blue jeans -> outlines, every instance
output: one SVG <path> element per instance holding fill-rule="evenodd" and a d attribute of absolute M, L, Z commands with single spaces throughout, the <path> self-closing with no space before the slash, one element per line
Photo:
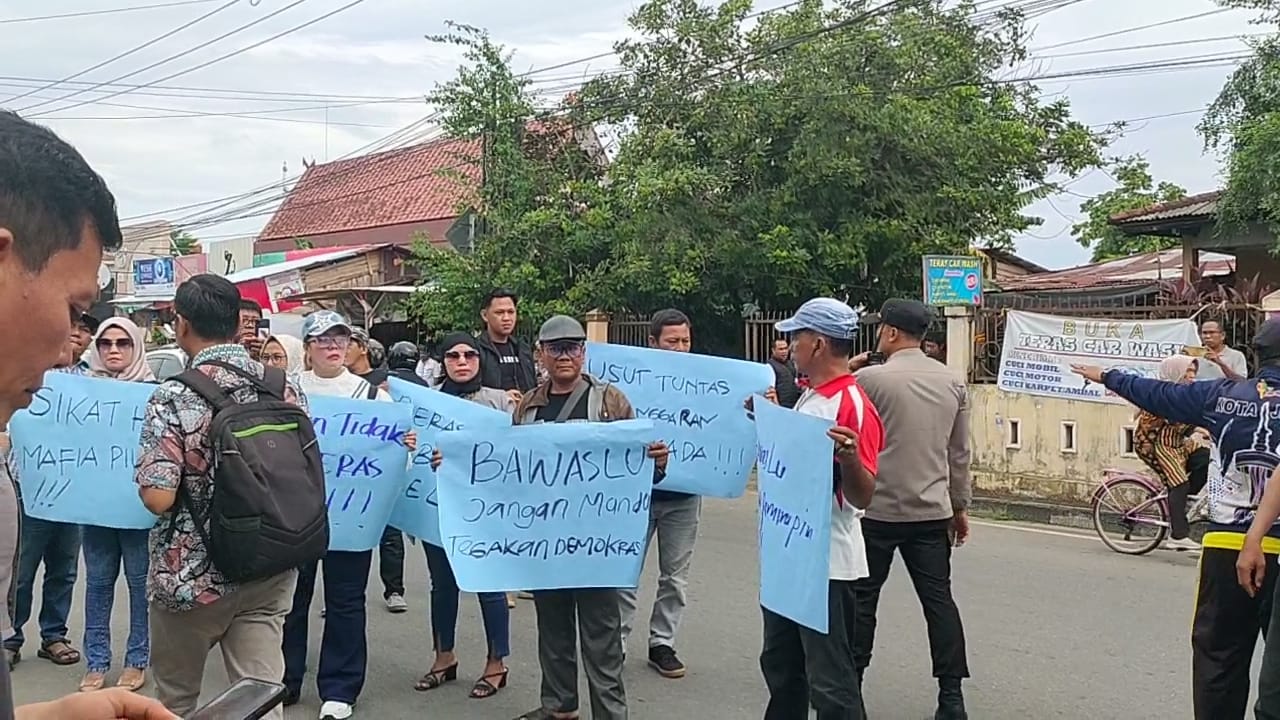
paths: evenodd
<path fill-rule="evenodd" d="M 367 669 L 366 594 L 373 551 L 354 552 L 330 551 L 322 559 L 324 576 L 323 585 L 325 615 L 321 643 L 317 683 L 320 700 L 354 704 L 363 688 Z M 306 666 L 309 613 L 313 598 L 318 562 L 313 562 L 299 568 L 292 608 L 285 619 L 283 645 L 285 664 L 284 685 L 295 693 L 300 693 Z"/>
<path fill-rule="evenodd" d="M 434 645 L 434 649 L 440 652 L 452 652 L 454 648 L 457 618 L 459 610 L 459 589 L 445 550 L 424 541 L 423 545 L 431 578 L 431 621 Z M 500 659 L 509 656 L 509 610 L 505 593 L 497 592 L 478 593 L 487 641 L 489 658 Z"/>
<path fill-rule="evenodd" d="M 148 530 L 125 530 L 84 525 L 82 541 L 86 570 L 84 649 L 89 672 L 107 672 L 112 662 L 110 624 L 116 584 L 122 562 L 129 594 L 129 612 L 130 624 L 125 660 L 125 667 L 143 669 L 149 666 L 148 605 L 146 595 L 146 584 L 149 563 Z"/>
<path fill-rule="evenodd" d="M 20 650 L 25 641 L 23 629 L 31 614 L 35 579 L 39 566 L 43 562 L 45 568 L 42 591 L 42 602 L 39 618 L 41 646 L 67 638 L 67 625 L 78 568 L 81 530 L 79 525 L 44 520 L 28 516 L 23 511 L 14 598 L 12 610 L 13 634 L 3 642 L 7 649 Z"/>

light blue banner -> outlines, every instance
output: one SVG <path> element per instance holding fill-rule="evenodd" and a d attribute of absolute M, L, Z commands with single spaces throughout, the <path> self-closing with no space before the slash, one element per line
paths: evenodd
<path fill-rule="evenodd" d="M 755 457 L 755 433 L 743 402 L 754 393 L 762 393 L 774 383 L 774 374 L 767 365 L 695 354 L 590 342 L 587 349 L 587 370 L 596 377 L 623 389 L 639 417 L 651 420 L 671 450 L 670 465 L 661 489 L 733 499 L 743 495 Z"/>
<path fill-rule="evenodd" d="M 828 587 L 832 505 L 833 501 L 832 463 L 833 443 L 825 434 L 832 425 L 831 421 L 780 407 L 758 396 L 754 402 L 758 448 L 759 526 L 761 603 L 765 608 L 821 633 L 828 632 Z"/>
<path fill-rule="evenodd" d="M 378 547 L 394 506 L 409 482 L 407 449 L 403 446 L 404 436 L 411 426 L 412 408 L 406 404 L 313 395 L 308 400 L 324 462 L 330 531 L 330 550 L 363 551 Z"/>
<path fill-rule="evenodd" d="M 441 529 L 445 548 L 460 588 L 470 592 L 580 588 L 636 587 L 643 562 L 654 468 L 646 447 L 658 437 L 651 422 L 638 420 L 603 423 L 578 422 L 517 426 L 497 432 L 487 428 L 442 433 L 437 440 L 444 459 L 438 472 Z"/>
<path fill-rule="evenodd" d="M 389 379 L 390 392 L 394 401 L 412 406 L 412 427 L 416 431 L 418 445 L 410 470 L 410 482 L 394 507 L 389 524 L 413 536 L 437 546 L 442 546 L 440 527 L 436 474 L 430 467 L 430 461 L 440 433 L 470 428 L 500 428 L 511 425 L 512 420 L 509 414 L 393 377 Z"/>
<path fill-rule="evenodd" d="M 134 468 L 145 405 L 157 386 L 49 372 L 29 408 L 15 414 L 9 424 L 12 452 L 10 460 L 14 475 L 21 484 L 24 507 L 28 515 L 45 520 L 126 529 L 146 529 L 154 526 L 157 518 L 142 505 L 134 479 Z"/>

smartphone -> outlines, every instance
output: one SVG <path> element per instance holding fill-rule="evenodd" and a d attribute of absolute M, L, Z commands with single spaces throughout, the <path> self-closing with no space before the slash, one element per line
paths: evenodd
<path fill-rule="evenodd" d="M 270 320 L 266 318 L 258 320 L 256 324 L 257 332 L 258 336 L 265 339 L 271 334 L 270 324 Z"/>
<path fill-rule="evenodd" d="M 285 687 L 282 683 L 245 678 L 235 683 L 207 704 L 185 718 L 185 720 L 259 720 L 283 701 L 285 694 Z"/>

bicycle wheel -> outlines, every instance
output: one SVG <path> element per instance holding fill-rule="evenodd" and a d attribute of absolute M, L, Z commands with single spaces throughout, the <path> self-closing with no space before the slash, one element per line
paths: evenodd
<path fill-rule="evenodd" d="M 1132 555 L 1143 555 L 1159 547 L 1168 533 L 1167 505 L 1159 499 L 1159 494 L 1146 484 L 1134 479 L 1122 478 L 1104 483 L 1094 495 L 1092 503 L 1093 522 L 1095 530 L 1104 544 L 1115 552 Z"/>

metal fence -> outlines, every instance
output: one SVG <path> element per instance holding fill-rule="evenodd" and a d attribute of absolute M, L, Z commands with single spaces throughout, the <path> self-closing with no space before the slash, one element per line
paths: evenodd
<path fill-rule="evenodd" d="M 792 310 L 767 310 L 745 319 L 742 323 L 742 346 L 736 349 L 735 357 L 756 362 L 766 362 L 770 356 L 773 342 L 783 336 L 774 329 L 775 323 L 792 315 Z M 650 323 L 648 318 L 619 314 L 610 317 L 608 336 L 610 343 L 637 346 L 647 346 Z M 855 354 L 875 350 L 877 322 L 863 322 L 860 327 L 856 343 Z M 699 340 L 695 332 L 695 346 Z M 698 326 L 698 321 L 694 319 L 694 326 Z"/>

